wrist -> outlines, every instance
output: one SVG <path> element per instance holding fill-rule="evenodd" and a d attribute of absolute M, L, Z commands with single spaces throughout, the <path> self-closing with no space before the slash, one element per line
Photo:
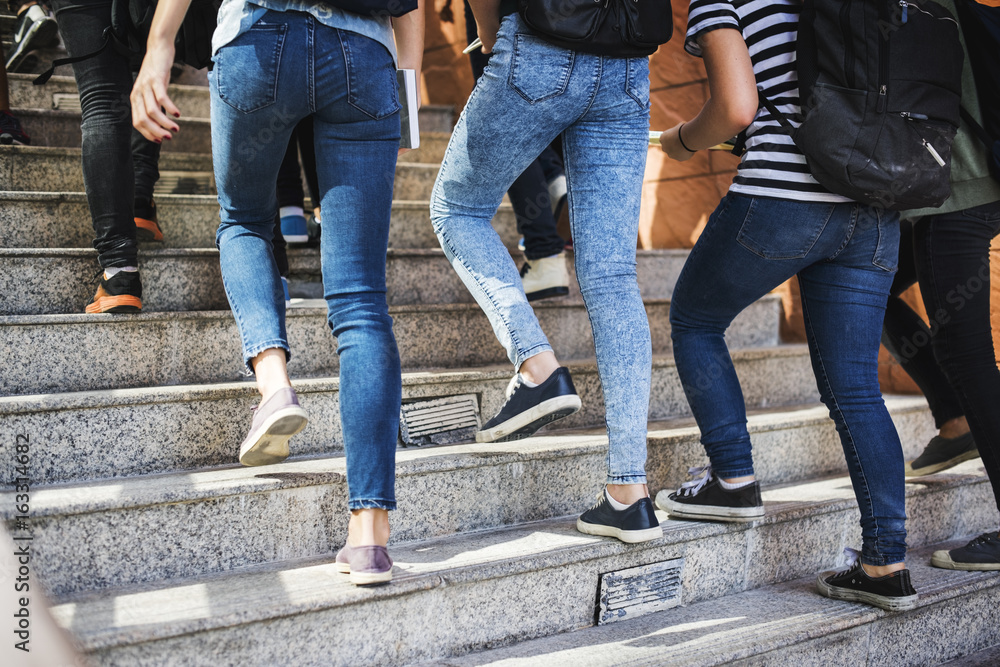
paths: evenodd
<path fill-rule="evenodd" d="M 691 150 L 685 142 L 682 135 L 682 131 L 686 123 L 682 123 L 678 126 L 677 133 L 677 138 L 679 143 L 684 150 L 692 154 L 698 151 Z"/>

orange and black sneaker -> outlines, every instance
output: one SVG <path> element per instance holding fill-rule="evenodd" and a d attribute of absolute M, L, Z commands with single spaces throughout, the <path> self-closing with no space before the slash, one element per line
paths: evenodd
<path fill-rule="evenodd" d="M 102 270 L 99 285 L 92 302 L 86 306 L 86 313 L 92 314 L 99 313 L 117 313 L 140 312 L 142 308 L 142 286 L 138 271 L 120 271 L 110 278 L 105 278 Z"/>
<path fill-rule="evenodd" d="M 152 199 L 146 200 L 136 198 L 134 201 L 134 220 L 136 227 L 136 234 L 137 240 L 141 242 L 158 241 L 163 241 L 163 234 L 158 224 L 156 207 L 155 203 Z"/>

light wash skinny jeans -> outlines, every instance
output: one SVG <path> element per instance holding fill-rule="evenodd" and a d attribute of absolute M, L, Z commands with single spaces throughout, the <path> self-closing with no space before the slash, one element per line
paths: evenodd
<path fill-rule="evenodd" d="M 517 369 L 529 357 L 552 349 L 526 299 L 517 267 L 490 222 L 510 185 L 553 139 L 562 134 L 577 277 L 593 330 L 599 374 L 604 392 L 609 445 L 607 482 L 617 484 L 645 483 L 646 438 L 651 369 L 651 347 L 649 326 L 637 282 L 636 253 L 640 201 L 648 138 L 649 116 L 648 60 L 601 57 L 558 48 L 533 35 L 516 14 L 503 19 L 493 54 L 455 128 L 432 194 L 431 219 L 445 254 L 489 318 L 496 335 Z"/>

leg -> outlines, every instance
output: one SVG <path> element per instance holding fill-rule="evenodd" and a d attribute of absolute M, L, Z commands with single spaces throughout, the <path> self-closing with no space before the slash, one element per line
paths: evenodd
<path fill-rule="evenodd" d="M 315 89 L 317 109 L 313 121 L 318 173 L 324 216 L 321 248 L 324 288 L 330 327 L 336 337 L 340 359 L 340 410 L 349 484 L 349 510 L 357 513 L 351 522 L 349 545 L 385 545 L 388 536 L 386 511 L 395 509 L 394 465 L 401 397 L 400 362 L 387 305 L 385 270 L 394 173 L 400 129 L 394 101 L 395 73 L 390 55 L 381 44 L 357 34 L 316 26 Z M 345 82 L 360 78 L 368 82 L 349 105 Z M 384 533 L 375 529 L 384 517 Z M 345 63 L 344 52 L 351 52 L 352 58 Z"/>
<path fill-rule="evenodd" d="M 209 79 L 212 106 L 213 160 L 215 166 L 221 222 L 217 235 L 223 281 L 241 336 L 244 360 L 249 370 L 256 373 L 258 389 L 263 398 L 240 450 L 240 460 L 247 466 L 278 462 L 288 456 L 288 439 L 305 426 L 306 418 L 289 383 L 285 363 L 290 355 L 285 328 L 284 294 L 272 248 L 272 238 L 276 208 L 275 186 L 278 166 L 292 130 L 303 109 L 308 109 L 306 78 L 299 63 L 305 57 L 306 29 L 304 19 L 290 20 L 280 59 L 275 48 L 276 33 L 267 24 L 282 21 L 285 15 L 270 11 L 258 24 L 219 51 Z M 254 86 L 233 83 L 243 80 L 249 70 L 260 74 Z M 271 59 L 260 60 L 258 53 L 274 54 Z"/>
<path fill-rule="evenodd" d="M 904 370 L 920 388 L 927 399 L 938 430 L 964 415 L 958 400 L 934 357 L 931 341 L 931 331 L 927 325 L 899 296 L 917 281 L 917 272 L 914 259 L 914 225 L 905 223 L 901 225 L 900 257 L 899 267 L 890 292 L 883 329 L 882 342 Z"/>
<path fill-rule="evenodd" d="M 799 273 L 806 330 L 813 366 L 821 396 L 837 426 L 860 510 L 863 544 L 861 560 L 871 574 L 883 575 L 902 568 L 906 550 L 905 509 L 902 451 L 897 433 L 883 401 L 878 384 L 878 352 L 887 296 L 892 282 L 898 238 L 898 217 L 884 213 L 880 216 L 859 214 L 853 233 L 846 247 L 829 261 L 816 263 Z"/>
<path fill-rule="evenodd" d="M 996 397 L 1000 395 L 1000 372 L 997 368 L 990 324 L 990 286 L 989 253 L 990 242 L 1000 229 L 1000 202 L 963 211 L 929 217 L 918 222 L 915 232 L 917 239 L 917 264 L 923 298 L 930 317 L 937 326 L 933 338 L 934 353 L 957 396 L 965 414 L 1000 507 L 1000 412 L 996 407 Z"/>

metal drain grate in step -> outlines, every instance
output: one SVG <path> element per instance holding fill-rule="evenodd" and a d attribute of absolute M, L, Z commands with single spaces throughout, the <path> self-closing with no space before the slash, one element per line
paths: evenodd
<path fill-rule="evenodd" d="M 601 576 L 597 617 L 598 625 L 629 619 L 681 605 L 682 577 L 684 558 L 678 558 L 667 561 L 606 573 Z"/>
<path fill-rule="evenodd" d="M 473 440 L 480 427 L 478 397 L 474 394 L 466 394 L 412 402 L 403 404 L 401 410 L 400 430 L 404 446 L 413 446 L 433 444 L 451 444 L 464 441 Z"/>
<path fill-rule="evenodd" d="M 161 171 L 159 179 L 154 189 L 154 195 L 208 195 L 215 194 L 214 181 L 214 174 L 210 172 L 178 171 Z"/>

